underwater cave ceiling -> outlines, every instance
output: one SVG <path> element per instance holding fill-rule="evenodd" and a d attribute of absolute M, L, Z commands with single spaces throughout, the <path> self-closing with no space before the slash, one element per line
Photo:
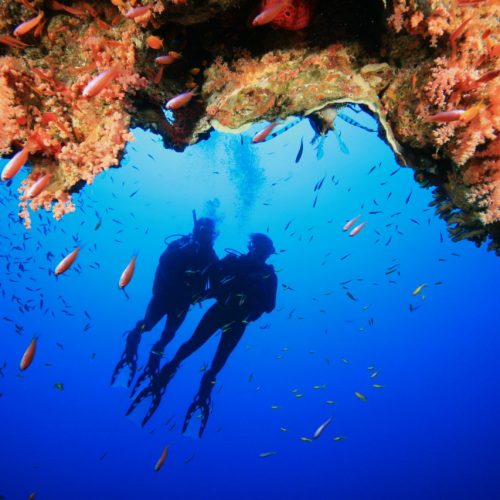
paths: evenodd
<path fill-rule="evenodd" d="M 212 128 L 234 133 L 261 119 L 273 122 L 295 115 L 308 116 L 324 133 L 333 128 L 336 110 L 347 103 L 358 103 L 379 119 L 379 135 L 390 144 L 400 163 L 414 169 L 416 182 L 434 189 L 436 213 L 446 220 L 452 240 L 469 239 L 500 254 L 500 62 L 499 0 L 411 0 L 342 2 L 335 0 L 171 0 L 60 2 L 53 0 L 0 0 L 0 155 L 15 155 L 2 177 L 6 180 L 28 160 L 32 166 L 20 189 L 20 214 L 29 228 L 29 210 L 50 209 L 56 218 L 74 210 L 70 195 L 101 172 L 119 163 L 133 125 L 161 134 L 165 147 L 181 150 L 206 136 Z M 190 90 L 194 91 L 171 103 L 171 114 L 164 114 L 167 101 Z"/>

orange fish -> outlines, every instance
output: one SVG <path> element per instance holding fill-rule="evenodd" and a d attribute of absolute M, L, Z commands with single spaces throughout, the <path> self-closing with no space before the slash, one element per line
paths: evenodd
<path fill-rule="evenodd" d="M 24 371 L 25 370 L 30 366 L 33 360 L 36 350 L 37 341 L 37 337 L 34 337 L 27 349 L 25 351 L 20 363 L 20 370 Z"/>
<path fill-rule="evenodd" d="M 254 26 L 260 26 L 272 22 L 281 12 L 284 8 L 286 2 L 283 0 L 279 0 L 266 7 L 253 19 L 252 24 Z"/>
<path fill-rule="evenodd" d="M 365 226 L 367 223 L 368 222 L 363 222 L 354 228 L 349 234 L 349 236 L 354 236 L 358 234 Z"/>
<path fill-rule="evenodd" d="M 428 116 L 428 121 L 435 122 L 447 122 L 456 121 L 460 119 L 465 112 L 465 110 L 457 109 L 459 110 L 453 110 L 441 112 L 430 116 Z"/>
<path fill-rule="evenodd" d="M 14 156 L 6 165 L 2 171 L 1 178 L 2 182 L 10 179 L 16 175 L 18 171 L 22 168 L 27 161 L 29 156 L 29 153 L 26 146 L 17 153 Z"/>
<path fill-rule="evenodd" d="M 50 182 L 52 176 L 50 173 L 46 173 L 34 182 L 34 183 L 29 189 L 26 195 L 29 200 L 39 195 L 47 187 Z"/>
<path fill-rule="evenodd" d="M 275 121 L 267 126 L 262 130 L 256 134 L 254 136 L 252 139 L 252 143 L 258 143 L 263 142 L 272 131 L 277 124 Z"/>
<path fill-rule="evenodd" d="M 347 222 L 343 227 L 343 231 L 346 231 L 352 227 L 361 216 L 362 215 L 358 215 Z"/>
<path fill-rule="evenodd" d="M 116 78 L 119 74 L 120 70 L 117 66 L 105 70 L 91 80 L 85 87 L 82 92 L 83 97 L 93 97 L 102 91 L 106 86 L 110 84 L 112 80 Z"/>
<path fill-rule="evenodd" d="M 22 23 L 16 27 L 13 33 L 16 37 L 22 36 L 30 31 L 34 28 L 40 23 L 44 16 L 44 12 L 42 10 L 37 16 Z"/>
<path fill-rule="evenodd" d="M 76 259 L 80 250 L 80 247 L 78 247 L 74 250 L 62 260 L 60 262 L 57 266 L 55 270 L 55 274 L 56 276 L 63 273 L 68 269 L 69 269 Z"/>
<path fill-rule="evenodd" d="M 128 285 L 132 278 L 135 270 L 136 255 L 134 255 L 129 263 L 121 275 L 119 282 L 119 288 L 123 288 Z"/>
<path fill-rule="evenodd" d="M 160 56 L 155 58 L 155 62 L 162 65 L 166 65 L 171 64 L 177 60 L 178 59 L 182 57 L 181 54 L 178 53 L 174 51 L 169 51 L 167 55 Z"/>
<path fill-rule="evenodd" d="M 159 49 L 163 47 L 163 40 L 160 38 L 156 36 L 149 36 L 146 40 L 147 45 L 152 49 Z"/>
<path fill-rule="evenodd" d="M 166 109 L 177 109 L 187 104 L 196 93 L 197 87 L 189 91 L 180 94 L 170 99 L 166 104 Z"/>
<path fill-rule="evenodd" d="M 149 4 L 145 6 L 141 6 L 134 8 L 133 8 L 126 12 L 125 17 L 132 19 L 142 16 L 148 13 L 151 7 L 151 5 Z"/>
<path fill-rule="evenodd" d="M 169 448 L 170 447 L 166 446 L 157 462 L 156 463 L 154 469 L 154 471 L 158 472 L 162 467 L 167 457 Z"/>
<path fill-rule="evenodd" d="M 2 36 L 0 36 L 0 43 L 1 43 L 17 48 L 21 48 L 28 47 L 29 45 L 20 41 L 13 37 L 6 35 Z"/>

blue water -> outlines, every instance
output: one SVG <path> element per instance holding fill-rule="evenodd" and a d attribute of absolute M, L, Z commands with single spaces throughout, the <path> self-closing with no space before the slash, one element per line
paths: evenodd
<path fill-rule="evenodd" d="M 33 214 L 33 229 L 27 232 L 18 221 L 16 191 L 19 179 L 10 187 L 0 186 L 0 317 L 0 367 L 6 362 L 0 382 L 0 497 L 23 500 L 34 491 L 37 499 L 311 499 L 500 499 L 499 369 L 500 345 L 498 318 L 499 258 L 468 242 L 454 244 L 448 239 L 444 222 L 434 216 L 431 193 L 414 183 L 412 170 L 398 167 L 389 148 L 373 134 L 336 120 L 345 147 L 331 134 L 324 140 L 324 156 L 318 161 L 307 119 L 269 142 L 252 146 L 251 138 L 261 124 L 240 135 L 211 134 L 211 138 L 180 153 L 164 151 L 158 138 L 137 128 L 119 169 L 111 169 L 75 196 L 77 211 L 57 223 L 46 213 Z M 278 272 L 279 285 L 276 311 L 251 324 L 220 375 L 213 396 L 213 409 L 203 439 L 198 439 L 195 418 L 185 436 L 180 433 L 185 412 L 197 390 L 203 366 L 211 361 L 218 336 L 182 364 L 153 419 L 143 428 L 139 425 L 146 410 L 142 405 L 129 417 L 124 416 L 130 402 L 123 378 L 112 388 L 109 377 L 124 348 L 123 334 L 141 318 L 150 297 L 153 275 L 167 235 L 191 232 L 193 211 L 218 219 L 216 250 L 221 257 L 228 246 L 245 252 L 249 232 L 269 232 L 279 253 L 270 259 Z M 193 308 L 166 353 L 168 358 L 189 337 L 209 303 Z M 84 246 L 74 267 L 57 279 L 49 271 L 78 244 Z M 138 252 L 136 272 L 125 296 L 118 288 L 118 279 L 134 252 Z M 34 363 L 22 374 L 17 366 L 33 335 L 40 335 Z M 164 324 L 160 324 L 142 339 L 139 364 L 143 365 Z M 341 230 L 346 221 L 360 213 L 367 226 L 354 238 Z M 171 446 L 163 469 L 156 473 L 152 469 L 165 446 Z M 334 418 L 319 439 L 308 443 L 317 427 L 329 417 Z M 294 162 L 303 137 L 304 153 L 299 163 Z M 354 116 L 368 126 L 374 125 L 370 116 Z M 422 283 L 428 284 L 416 297 L 411 292 Z M 258 455 L 266 452 L 277 452 L 265 459 Z M 313 188 L 325 176 L 321 190 Z"/>

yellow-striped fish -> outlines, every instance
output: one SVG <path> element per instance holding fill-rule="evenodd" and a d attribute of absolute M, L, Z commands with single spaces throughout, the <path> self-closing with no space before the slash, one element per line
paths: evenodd
<path fill-rule="evenodd" d="M 412 291 L 412 295 L 415 296 L 416 296 L 420 293 L 423 288 L 427 286 L 424 282 L 423 284 L 420 285 Z"/>
<path fill-rule="evenodd" d="M 363 401 L 366 401 L 367 399 L 364 395 L 358 392 L 355 392 L 356 397 Z"/>

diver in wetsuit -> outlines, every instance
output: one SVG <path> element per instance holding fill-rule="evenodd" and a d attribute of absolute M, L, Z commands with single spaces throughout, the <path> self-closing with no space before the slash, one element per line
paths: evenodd
<path fill-rule="evenodd" d="M 161 256 L 156 271 L 153 286 L 153 295 L 148 305 L 145 315 L 127 335 L 125 350 L 112 375 L 111 384 L 114 383 L 120 371 L 125 367 L 129 366 L 129 376 L 127 386 L 131 384 L 137 370 L 138 348 L 142 334 L 149 331 L 167 314 L 167 318 L 160 340 L 153 345 L 147 365 L 135 385 L 132 394 L 146 378 L 155 376 L 158 370 L 161 356 L 166 346 L 172 339 L 184 320 L 190 306 L 204 299 L 210 275 L 218 261 L 213 245 L 216 236 L 215 223 L 211 218 L 201 218 L 195 221 L 192 234 L 184 236 L 170 243 Z"/>
<path fill-rule="evenodd" d="M 216 298 L 216 302 L 207 310 L 190 339 L 181 346 L 174 357 L 160 371 L 158 377 L 151 379 L 149 385 L 139 393 L 127 411 L 127 415 L 131 413 L 141 401 L 150 396 L 152 400 L 151 405 L 142 423 L 144 426 L 157 409 L 168 384 L 175 374 L 182 361 L 202 346 L 217 330 L 221 329 L 221 337 L 211 366 L 204 374 L 198 392 L 188 410 L 184 421 L 183 433 L 186 429 L 192 416 L 197 409 L 201 410 L 201 424 L 199 432 L 200 438 L 206 426 L 210 410 L 211 394 L 217 375 L 225 364 L 229 356 L 241 339 L 248 324 L 256 320 L 265 312 L 270 313 L 275 307 L 277 288 L 277 279 L 273 266 L 266 263 L 267 258 L 275 252 L 272 242 L 265 234 L 255 233 L 250 236 L 247 255 L 229 254 L 220 261 L 214 273 L 214 279 L 206 296 Z"/>

